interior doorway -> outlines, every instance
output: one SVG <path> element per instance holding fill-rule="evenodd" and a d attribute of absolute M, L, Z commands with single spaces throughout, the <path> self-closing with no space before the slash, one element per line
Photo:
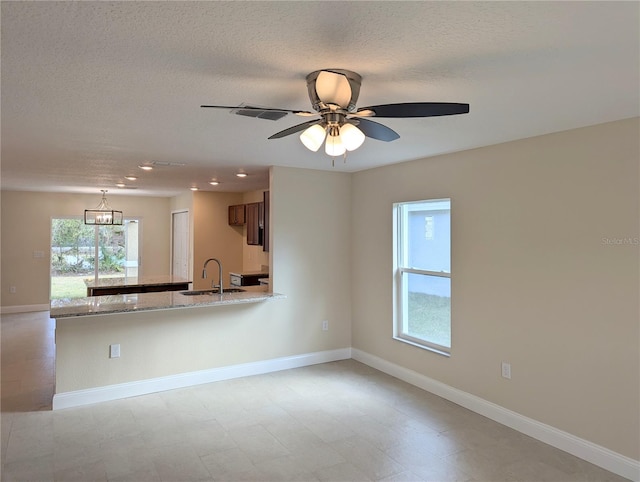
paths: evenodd
<path fill-rule="evenodd" d="M 174 276 L 186 279 L 189 279 L 189 211 L 178 211 L 172 213 L 172 236 L 171 240 L 172 246 L 171 273 Z"/>

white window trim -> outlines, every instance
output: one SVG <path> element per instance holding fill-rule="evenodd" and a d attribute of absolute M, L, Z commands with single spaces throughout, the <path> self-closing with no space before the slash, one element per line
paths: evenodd
<path fill-rule="evenodd" d="M 407 312 L 408 298 L 403 287 L 404 273 L 420 274 L 424 275 L 451 278 L 451 272 L 425 270 L 403 266 L 402 255 L 406 253 L 408 248 L 408 241 L 405 236 L 399 236 L 403 229 L 403 224 L 406 220 L 401 219 L 399 206 L 411 204 L 411 202 L 399 202 L 393 204 L 393 282 L 394 286 L 393 293 L 393 339 L 423 349 L 448 357 L 451 357 L 451 348 L 421 339 L 416 338 L 406 334 L 406 326 L 401 327 L 401 324 L 407 324 L 407 319 L 403 315 Z M 433 204 L 433 211 L 442 210 L 442 205 L 438 205 L 439 202 L 450 202 L 450 199 L 435 199 L 412 202 L 417 204 L 428 202 Z M 398 249 L 399 240 L 403 243 L 402 250 Z"/>

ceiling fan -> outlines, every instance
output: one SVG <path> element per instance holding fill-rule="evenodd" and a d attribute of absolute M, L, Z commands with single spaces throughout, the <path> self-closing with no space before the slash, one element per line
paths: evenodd
<path fill-rule="evenodd" d="M 371 120 L 370 117 L 387 118 L 399 118 L 426 117 L 464 114 L 469 112 L 469 104 L 458 103 L 422 102 L 387 104 L 356 108 L 362 77 L 354 72 L 342 69 L 327 69 L 311 72 L 306 78 L 308 92 L 314 112 L 297 110 L 243 106 L 238 107 L 211 105 L 202 105 L 203 108 L 231 109 L 234 113 L 247 116 L 276 120 L 288 114 L 319 117 L 272 134 L 269 139 L 281 138 L 303 131 L 300 136 L 302 143 L 309 149 L 315 152 L 325 143 L 325 152 L 333 157 L 342 155 L 361 146 L 366 137 L 387 142 L 400 138 L 399 134 L 387 126 Z"/>

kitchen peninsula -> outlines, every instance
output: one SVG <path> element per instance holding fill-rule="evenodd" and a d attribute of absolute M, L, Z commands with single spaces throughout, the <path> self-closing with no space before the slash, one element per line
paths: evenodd
<path fill-rule="evenodd" d="M 186 295 L 179 291 L 147 292 L 97 296 L 91 296 L 84 298 L 52 300 L 50 306 L 50 317 L 58 320 L 63 318 L 95 315 L 109 315 L 121 313 L 129 313 L 145 311 L 180 309 L 198 307 L 206 307 L 247 303 L 252 303 L 285 297 L 282 295 L 266 291 L 264 286 L 259 287 L 246 287 L 240 292 L 225 292 L 221 295 L 217 293 L 210 293 L 205 290 L 199 295 Z"/>
<path fill-rule="evenodd" d="M 54 410 L 214 381 L 226 372 L 227 359 L 236 359 L 243 347 L 243 339 L 269 320 L 272 311 L 265 301 L 287 298 L 283 295 L 268 291 L 265 286 L 255 286 L 239 291 L 220 294 L 216 292 L 191 295 L 179 291 L 136 293 L 51 301 L 50 317 L 56 320 L 55 391 L 53 402 Z M 236 332 L 242 336 L 233 338 Z"/>

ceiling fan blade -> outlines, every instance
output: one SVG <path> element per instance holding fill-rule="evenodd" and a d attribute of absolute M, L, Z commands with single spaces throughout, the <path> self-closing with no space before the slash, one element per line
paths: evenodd
<path fill-rule="evenodd" d="M 315 112 L 285 109 L 273 108 L 265 108 L 253 106 L 232 106 L 210 105 L 201 105 L 200 108 L 209 108 L 222 109 L 236 111 L 246 111 L 267 112 L 282 113 L 287 114 L 289 113 L 302 116 L 312 116 L 318 114 Z"/>
<path fill-rule="evenodd" d="M 344 74 L 330 71 L 321 71 L 318 75 L 316 81 L 316 91 L 320 100 L 326 104 L 335 104 L 345 109 L 348 107 L 351 100 L 352 92 L 351 87 L 347 78 Z"/>
<path fill-rule="evenodd" d="M 423 102 L 418 102 L 414 103 L 407 103 L 389 104 L 366 107 L 360 109 L 356 112 L 367 111 L 373 111 L 376 117 L 393 118 L 426 117 L 464 114 L 469 112 L 469 104 L 459 103 Z"/>
<path fill-rule="evenodd" d="M 395 140 L 399 138 L 399 134 L 390 128 L 379 123 L 363 118 L 359 118 L 353 122 L 349 122 L 354 124 L 368 137 L 387 142 Z"/>
<path fill-rule="evenodd" d="M 294 126 L 276 133 L 269 137 L 268 139 L 275 139 L 280 138 L 302 131 L 315 124 L 318 124 L 322 122 L 322 119 L 316 119 L 314 120 L 308 121 L 304 123 L 300 124 Z"/>
<path fill-rule="evenodd" d="M 371 117 L 375 116 L 375 112 L 371 110 L 368 108 L 363 108 L 355 112 L 348 113 L 349 117 L 359 118 L 364 117 Z"/>

